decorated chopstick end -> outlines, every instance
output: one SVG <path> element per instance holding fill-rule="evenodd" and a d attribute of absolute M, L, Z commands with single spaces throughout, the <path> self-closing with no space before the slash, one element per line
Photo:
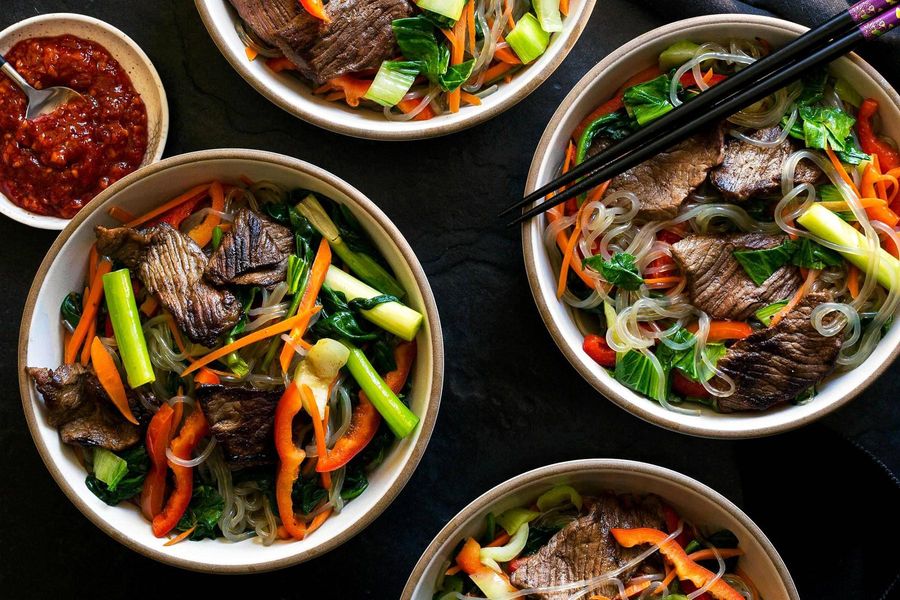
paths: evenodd
<path fill-rule="evenodd" d="M 900 0 L 862 0 L 849 8 L 848 11 L 854 21 L 858 24 L 868 21 L 891 7 L 900 5 Z"/>
<path fill-rule="evenodd" d="M 862 24 L 859 28 L 866 40 L 870 40 L 877 39 L 900 25 L 900 7 L 884 13 Z M 898 3 L 898 0 L 893 0 L 893 3 Z"/>

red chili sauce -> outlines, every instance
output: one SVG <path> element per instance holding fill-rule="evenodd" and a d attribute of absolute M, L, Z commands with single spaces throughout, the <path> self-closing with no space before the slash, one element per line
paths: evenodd
<path fill-rule="evenodd" d="M 83 94 L 84 99 L 72 101 L 53 112 L 30 121 L 25 120 L 26 97 L 10 79 L 0 74 L 0 190 L 18 206 L 37 214 L 71 218 L 98 193 L 137 168 L 142 162 L 147 146 L 147 118 L 145 106 L 127 74 L 106 49 L 97 43 L 70 35 L 27 39 L 14 45 L 4 58 L 30 83 L 38 89 L 56 85 L 67 86 Z"/>

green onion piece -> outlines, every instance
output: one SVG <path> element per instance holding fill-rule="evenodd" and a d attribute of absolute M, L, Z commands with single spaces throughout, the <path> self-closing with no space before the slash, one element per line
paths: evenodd
<path fill-rule="evenodd" d="M 126 371 L 129 386 L 133 389 L 156 380 L 144 336 L 128 269 L 121 269 L 103 275 L 103 284 L 106 304 L 123 365 Z"/>
<path fill-rule="evenodd" d="M 530 522 L 540 516 L 539 512 L 534 511 L 523 508 L 513 508 L 504 512 L 497 517 L 497 522 L 509 535 L 513 535 L 519 530 L 521 526 Z"/>
<path fill-rule="evenodd" d="M 392 432 L 399 438 L 404 438 L 414 431 L 419 422 L 419 418 L 405 405 L 401 402 L 397 396 L 387 385 L 368 360 L 363 351 L 346 341 L 341 341 L 350 351 L 346 366 L 362 390 L 385 420 Z"/>
<path fill-rule="evenodd" d="M 830 242 L 859 250 L 861 254 L 840 252 L 844 257 L 869 275 L 874 275 L 867 272 L 868 264 L 868 244 L 864 235 L 859 232 L 833 212 L 814 202 L 802 215 L 797 218 L 797 222 L 817 236 Z M 879 258 L 875 276 L 880 284 L 886 289 L 890 290 L 895 285 L 900 284 L 900 261 L 882 248 L 878 248 Z"/>
<path fill-rule="evenodd" d="M 550 34 L 543 30 L 536 17 L 530 13 L 526 13 L 516 24 L 512 31 L 507 35 L 506 40 L 524 65 L 535 60 L 545 52 L 550 40 Z"/>
<path fill-rule="evenodd" d="M 687 40 L 683 40 L 675 43 L 670 46 L 659 55 L 659 67 L 661 71 L 667 72 L 684 64 L 693 59 L 700 46 L 695 43 Z"/>
<path fill-rule="evenodd" d="M 400 102 L 415 82 L 417 71 L 406 67 L 397 62 L 388 60 L 382 63 L 374 79 L 363 97 L 386 107 L 392 107 Z"/>
<path fill-rule="evenodd" d="M 407 294 L 396 279 L 372 258 L 365 254 L 354 252 L 343 240 L 338 229 L 314 195 L 310 194 L 302 201 L 296 205 L 296 210 L 306 218 L 313 226 L 329 243 L 334 252 L 359 278 L 382 293 L 402 298 Z"/>
<path fill-rule="evenodd" d="M 109 491 L 113 492 L 128 470 L 128 465 L 126 461 L 107 449 L 98 447 L 94 449 L 93 460 L 93 468 L 95 477 L 105 483 Z"/>
<path fill-rule="evenodd" d="M 211 242 L 212 250 L 215 251 L 219 246 L 221 242 L 223 235 L 223 231 L 220 226 L 215 226 L 212 232 Z"/>
<path fill-rule="evenodd" d="M 385 330 L 407 341 L 413 341 L 423 321 L 422 314 L 398 302 L 390 301 L 381 303 L 368 310 L 364 309 L 360 311 L 364 318 Z M 343 293 L 348 302 L 358 298 L 369 299 L 382 295 L 379 291 L 358 280 L 351 275 L 332 265 L 328 269 L 325 280 L 325 285 L 335 291 Z"/>
<path fill-rule="evenodd" d="M 415 0 L 416 5 L 421 9 L 436 13 L 449 18 L 455 21 L 459 19 L 466 4 L 466 0 Z"/>
<path fill-rule="evenodd" d="M 535 12 L 542 30 L 549 33 L 563 31 L 562 20 L 558 0 L 533 0 Z"/>
<path fill-rule="evenodd" d="M 576 509 L 580 510 L 582 506 L 582 497 L 574 488 L 568 485 L 558 485 L 541 495 L 537 500 L 537 505 L 540 511 L 543 512 L 556 507 L 561 506 L 568 502 L 572 504 Z"/>

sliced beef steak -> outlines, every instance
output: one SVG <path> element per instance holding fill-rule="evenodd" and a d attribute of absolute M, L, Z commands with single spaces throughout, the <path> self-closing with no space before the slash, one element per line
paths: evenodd
<path fill-rule="evenodd" d="M 289 229 L 255 213 L 251 209 L 244 208 L 236 216 L 233 228 L 225 235 L 216 251 L 211 255 L 205 271 L 206 278 L 215 284 L 254 285 L 270 287 L 285 279 L 289 255 L 294 251 L 294 237 Z"/>
<path fill-rule="evenodd" d="M 566 526 L 549 540 L 538 552 L 522 561 L 511 577 L 511 582 L 520 589 L 561 585 L 594 577 L 619 568 L 639 554 L 643 548 L 626 549 L 619 546 L 610 533 L 610 529 L 647 527 L 665 529 L 661 503 L 656 497 L 637 498 L 604 494 L 594 499 L 587 514 Z M 532 596 L 544 600 L 565 600 L 571 592 L 539 594 Z M 626 580 L 631 573 L 623 573 L 622 578 Z"/>
<path fill-rule="evenodd" d="M 680 205 L 695 188 L 705 181 L 710 170 L 721 163 L 723 155 L 723 130 L 721 125 L 705 129 L 668 150 L 616 177 L 611 181 L 607 194 L 618 192 L 632 192 L 639 198 L 641 209 L 636 217 L 642 220 L 667 220 L 677 215 Z M 593 145 L 589 154 L 598 154 L 609 142 L 600 141 Z"/>
<path fill-rule="evenodd" d="M 729 199 L 741 201 L 751 197 L 778 193 L 781 188 L 781 176 L 783 164 L 790 155 L 804 146 L 800 142 L 790 137 L 780 145 L 769 148 L 757 146 L 738 139 L 729 139 L 725 145 L 724 159 L 721 165 L 710 173 L 711 182 Z M 807 161 L 801 161 L 795 172 L 795 182 L 800 183 L 815 183 L 822 175 L 821 171 Z M 752 138 L 767 142 L 775 141 L 781 133 L 781 127 L 771 127 L 752 134 Z"/>
<path fill-rule="evenodd" d="M 43 368 L 31 368 L 27 369 L 43 399 L 48 412 L 49 425 L 58 428 L 62 441 L 68 444 L 98 446 L 114 451 L 122 451 L 141 441 L 141 428 L 125 419 L 115 407 L 92 370 L 77 364 L 63 365 L 54 370 Z M 136 415 L 139 413 L 136 395 L 129 389 L 129 400 Z"/>
<path fill-rule="evenodd" d="M 733 380 L 737 388 L 731 396 L 718 399 L 718 409 L 724 412 L 743 410 L 764 410 L 776 404 L 792 400 L 828 375 L 833 370 L 841 345 L 841 336 L 825 337 L 818 333 L 810 322 L 810 315 L 815 305 L 832 300 L 829 294 L 821 293 L 810 293 L 776 325 L 758 331 L 732 345 L 716 365 Z"/>
<path fill-rule="evenodd" d="M 673 244 L 673 255 L 687 279 L 687 292 L 693 305 L 717 319 L 745 320 L 757 310 L 768 304 L 789 298 L 799 287 L 801 279 L 798 269 L 790 264 L 777 269 L 762 285 L 757 286 L 734 257 L 733 251 L 745 249 L 755 250 L 775 247 L 785 240 L 786 236 L 760 233 L 721 235 L 690 235 Z"/>
<path fill-rule="evenodd" d="M 304 76 L 319 84 L 345 74 L 379 67 L 383 61 L 396 55 L 396 44 L 392 28 L 392 21 L 412 15 L 412 7 L 407 0 L 330 0 L 324 7 L 331 20 L 328 24 L 300 10 L 296 17 L 279 30 L 276 43 L 285 55 L 295 64 Z"/>
<path fill-rule="evenodd" d="M 209 346 L 213 346 L 221 334 L 235 325 L 241 315 L 241 304 L 231 292 L 214 288 L 204 281 L 203 275 L 208 259 L 195 242 L 166 223 L 139 230 L 124 227 L 109 229 L 100 226 L 96 228 L 98 252 L 121 262 L 130 269 L 134 270 L 148 289 L 173 316 L 181 329 L 195 342 Z"/>
<path fill-rule="evenodd" d="M 300 11 L 297 0 L 230 0 L 240 17 L 259 38 L 271 46 L 275 46 L 278 40 L 277 32 L 288 24 Z"/>
<path fill-rule="evenodd" d="M 233 468 L 238 468 L 271 463 L 276 460 L 273 437 L 274 415 L 276 407 L 283 391 L 276 390 L 264 391 L 247 388 L 212 385 L 198 387 L 195 394 L 203 409 L 217 443 L 222 447 L 226 461 Z"/>

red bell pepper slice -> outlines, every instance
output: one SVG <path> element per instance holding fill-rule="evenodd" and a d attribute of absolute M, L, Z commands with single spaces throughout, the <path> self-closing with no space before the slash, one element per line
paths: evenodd
<path fill-rule="evenodd" d="M 381 416 L 363 392 L 359 393 L 359 402 L 353 412 L 349 429 L 324 456 L 319 458 L 316 467 L 317 472 L 331 472 L 344 466 L 370 443 L 377 432 L 381 422 Z M 405 385 L 416 355 L 416 342 L 400 343 L 393 352 L 397 368 L 384 376 L 385 383 L 395 394 L 400 392 Z"/>
<path fill-rule="evenodd" d="M 693 533 L 690 526 L 686 523 L 684 523 L 676 511 L 669 505 L 663 503 L 663 512 L 666 523 L 667 529 L 670 534 L 678 529 L 679 521 L 682 525 L 682 532 L 674 539 L 678 544 L 684 548 L 688 545 L 693 538 Z"/>
<path fill-rule="evenodd" d="M 283 525 L 288 534 L 295 539 L 303 539 L 307 529 L 304 522 L 297 519 L 293 509 L 293 503 L 291 495 L 294 483 L 299 476 L 300 466 L 306 455 L 305 451 L 295 446 L 293 439 L 293 419 L 302 408 L 302 396 L 296 383 L 292 382 L 286 389 L 276 408 L 274 426 L 274 437 L 276 449 L 280 459 L 280 463 L 276 481 L 276 502 Z"/>
<path fill-rule="evenodd" d="M 586 354 L 596 362 L 602 366 L 609 368 L 615 367 L 616 361 L 616 352 L 610 348 L 604 337 L 596 334 L 589 334 L 584 337 L 583 349 Z"/>
<path fill-rule="evenodd" d="M 325 8 L 322 0 L 300 0 L 300 3 L 307 12 L 312 16 L 326 23 L 330 23 L 331 19 L 325 11 Z"/>
<path fill-rule="evenodd" d="M 480 560 L 480 544 L 472 537 L 468 538 L 463 547 L 458 554 L 455 561 L 462 571 L 468 574 L 472 574 L 485 567 Z"/>
<path fill-rule="evenodd" d="M 169 497 L 162 511 L 153 518 L 152 525 L 153 532 L 156 537 L 163 537 L 176 526 L 190 503 L 193 491 L 193 468 L 180 466 L 169 461 L 169 467 L 173 472 L 175 484 L 175 488 Z M 185 460 L 189 460 L 193 451 L 204 437 L 209 433 L 209 425 L 200 407 L 196 405 L 194 409 L 188 416 L 177 437 L 171 441 L 170 447 L 174 455 Z"/>
<path fill-rule="evenodd" d="M 880 139 L 873 130 L 872 119 L 879 109 L 879 105 L 876 100 L 869 98 L 862 102 L 857 115 L 857 130 L 862 150 L 869 154 L 877 155 L 880 168 L 884 173 L 900 166 L 900 153 Z"/>
<path fill-rule="evenodd" d="M 701 398 L 706 398 L 710 396 L 709 392 L 705 388 L 702 383 L 696 382 L 689 379 L 683 375 L 676 369 L 673 374 L 672 385 L 674 391 L 679 394 L 686 397 Z"/>
<path fill-rule="evenodd" d="M 684 88 L 699 87 L 693 74 L 692 71 L 687 71 L 680 77 L 680 83 Z M 727 79 L 727 75 L 712 73 L 704 76 L 703 77 L 704 82 L 711 87 Z"/>
<path fill-rule="evenodd" d="M 661 531 L 651 528 L 618 529 L 614 528 L 609 531 L 621 546 L 628 548 L 643 544 L 652 544 L 659 545 L 659 549 L 662 555 L 672 563 L 679 580 L 690 582 L 699 588 L 705 585 L 715 578 L 715 574 L 690 559 L 681 546 L 675 540 L 665 540 L 669 536 Z M 707 591 L 716 600 L 743 600 L 743 596 L 722 579 L 718 579 L 713 582 Z"/>
<path fill-rule="evenodd" d="M 166 451 L 174 424 L 175 410 L 168 404 L 162 404 L 149 423 L 146 434 L 146 448 L 151 463 L 151 467 L 145 479 L 141 493 L 140 502 L 141 510 L 145 517 L 151 520 L 162 511 L 165 496 L 167 467 Z"/>

